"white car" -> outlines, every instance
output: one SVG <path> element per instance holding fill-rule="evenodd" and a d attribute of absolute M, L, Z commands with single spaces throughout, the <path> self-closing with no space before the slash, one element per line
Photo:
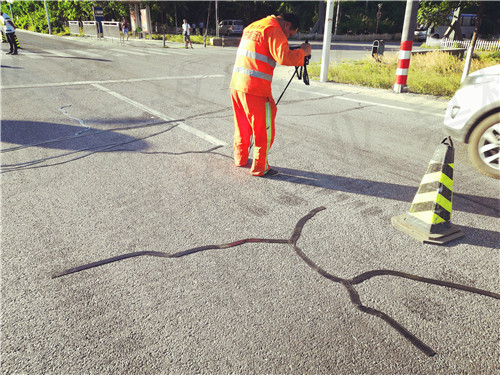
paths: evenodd
<path fill-rule="evenodd" d="M 469 156 L 475 167 L 481 172 L 491 177 L 500 179 L 500 64 L 479 70 L 467 76 L 460 88 L 449 102 L 444 119 L 444 131 L 455 140 L 467 144 Z"/>
<path fill-rule="evenodd" d="M 237 34 L 237 35 L 241 35 L 243 33 L 244 25 L 243 21 L 241 20 L 224 20 L 219 23 L 219 34 L 221 35 L 225 35 L 229 36 Z"/>

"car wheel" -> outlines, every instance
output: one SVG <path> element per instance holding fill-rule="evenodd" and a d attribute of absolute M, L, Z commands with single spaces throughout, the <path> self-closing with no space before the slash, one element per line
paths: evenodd
<path fill-rule="evenodd" d="M 494 178 L 500 179 L 500 113 L 496 113 L 481 121 L 472 132 L 469 141 L 468 152 L 471 160 L 474 165 L 481 173 Z"/>

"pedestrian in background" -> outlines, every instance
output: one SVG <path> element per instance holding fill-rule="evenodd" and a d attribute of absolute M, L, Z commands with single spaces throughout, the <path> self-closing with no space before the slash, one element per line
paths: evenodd
<path fill-rule="evenodd" d="M 121 22 L 123 32 L 123 36 L 125 39 L 125 33 L 127 37 L 127 42 L 129 38 L 129 28 L 128 23 L 126 19 L 127 18 L 123 18 L 122 23 Z"/>
<path fill-rule="evenodd" d="M 15 29 L 16 29 L 14 24 L 6 13 L 3 13 L 2 15 L 4 26 L 5 24 L 5 30 L 7 41 L 9 42 L 10 50 L 7 54 L 17 55 L 18 54 L 15 33 Z"/>
<path fill-rule="evenodd" d="M 204 27 L 204 23 L 202 22 L 200 22 L 199 25 L 200 34 L 203 35 Z"/>
<path fill-rule="evenodd" d="M 192 49 L 194 49 L 193 48 L 190 37 L 191 30 L 191 26 L 188 24 L 186 19 L 183 20 L 182 30 L 182 34 L 184 38 L 185 46 L 186 49 L 188 49 L 188 43 L 189 43 Z"/>
<path fill-rule="evenodd" d="M 307 43 L 303 43 L 299 49 L 290 50 L 287 39 L 292 36 L 298 31 L 299 19 L 294 13 L 285 13 L 278 16 L 269 16 L 251 24 L 244 29 L 237 53 L 230 86 L 235 125 L 233 146 L 234 152 L 234 162 L 237 167 L 243 167 L 248 163 L 250 141 L 252 134 L 254 139 L 253 163 L 249 172 L 255 176 L 271 176 L 279 173 L 275 170 L 271 169 L 268 162 L 268 154 L 274 140 L 275 132 L 275 120 L 277 108 L 272 95 L 271 84 L 276 63 L 288 66 L 302 66 L 305 62 L 305 56 L 311 55 L 311 46 Z"/>

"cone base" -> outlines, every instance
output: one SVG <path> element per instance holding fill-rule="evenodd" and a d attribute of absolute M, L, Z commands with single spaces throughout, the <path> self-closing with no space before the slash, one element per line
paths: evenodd
<path fill-rule="evenodd" d="M 428 243 L 433 244 L 442 245 L 446 243 L 459 238 L 464 237 L 464 233 L 457 227 L 451 224 L 450 228 L 442 233 L 429 233 L 422 230 L 407 222 L 406 219 L 407 214 L 403 214 L 391 218 L 391 222 L 394 228 L 399 230 L 424 243 Z"/>

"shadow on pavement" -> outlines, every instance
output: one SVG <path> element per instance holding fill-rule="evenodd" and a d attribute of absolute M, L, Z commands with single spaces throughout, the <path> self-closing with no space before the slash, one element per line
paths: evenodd
<path fill-rule="evenodd" d="M 319 187 L 327 189 L 388 199 L 408 202 L 408 211 L 419 186 L 408 186 L 362 179 L 316 173 L 293 169 L 277 167 L 280 174 L 271 178 L 274 180 L 280 180 L 300 184 Z M 457 210 L 480 215 L 495 217 L 499 217 L 500 211 L 500 200 L 498 199 L 467 194 L 454 193 L 453 198 L 453 210 Z M 479 229 L 469 228 L 475 232 Z M 397 214 L 403 214 L 403 212 Z"/>
<path fill-rule="evenodd" d="M 66 150 L 78 150 L 92 148 L 104 147 L 110 144 L 128 144 L 127 149 L 136 151 L 147 149 L 148 143 L 140 139 L 110 130 L 106 130 L 94 129 L 81 126 L 75 126 L 63 124 L 28 121 L 16 121 L 2 120 L 1 141 L 22 146 L 29 146 L 53 149 Z M 4 152 L 14 149 L 15 147 L 1 149 Z"/>

